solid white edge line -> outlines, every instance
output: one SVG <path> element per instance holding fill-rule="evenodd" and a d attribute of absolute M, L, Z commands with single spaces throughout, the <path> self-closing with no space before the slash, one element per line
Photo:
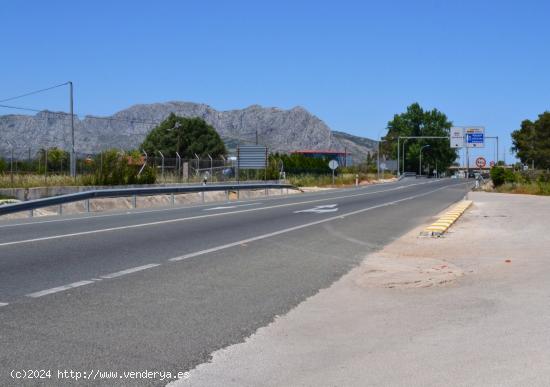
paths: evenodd
<path fill-rule="evenodd" d="M 406 188 L 417 185 L 430 184 L 434 182 L 428 182 L 426 183 L 418 183 L 405 186 L 401 186 L 385 190 L 348 195 L 337 197 L 333 197 L 292 203 L 288 203 L 271 206 L 241 210 L 212 214 L 200 215 L 182 218 L 171 219 L 160 221 L 137 224 L 101 229 L 65 234 L 14 241 L 0 243 L 0 247 L 20 244 L 37 242 L 55 239 L 100 233 L 127 229 L 138 228 L 162 224 L 166 224 L 198 219 L 205 218 L 223 216 L 242 213 L 267 210 L 269 209 L 293 206 L 326 201 L 333 201 L 339 199 L 343 199 L 352 197 L 363 196 L 392 191 Z"/>
<path fill-rule="evenodd" d="M 244 244 L 268 238 L 282 234 L 324 223 L 369 211 L 375 209 L 393 205 L 405 201 L 428 195 L 437 191 L 454 186 L 452 185 L 449 186 L 441 187 L 437 189 L 424 193 L 397 200 L 374 206 L 323 219 L 288 228 L 265 234 L 222 245 L 215 247 L 187 254 L 169 259 L 169 260 L 174 262 L 222 250 Z"/>
<path fill-rule="evenodd" d="M 126 269 L 121 271 L 99 276 L 103 279 L 110 279 L 119 277 L 125 275 L 141 271 L 159 266 L 161 265 L 156 263 L 154 264 L 149 264 L 132 268 Z"/>
<path fill-rule="evenodd" d="M 32 293 L 26 295 L 29 297 L 36 298 L 55 293 L 71 289 L 90 284 L 94 283 L 94 281 L 87 280 L 83 280 L 66 285 L 52 288 Z"/>

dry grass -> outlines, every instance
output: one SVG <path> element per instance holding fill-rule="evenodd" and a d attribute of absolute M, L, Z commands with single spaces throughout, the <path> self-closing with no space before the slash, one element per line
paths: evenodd
<path fill-rule="evenodd" d="M 535 182 L 533 183 L 506 183 L 498 187 L 494 188 L 493 192 L 504 193 L 520 194 L 541 195 L 550 195 L 550 183 L 540 182 Z"/>
<path fill-rule="evenodd" d="M 290 183 L 299 187 L 310 187 L 314 186 L 321 187 L 333 186 L 331 175 L 317 175 L 303 174 L 301 175 L 293 175 L 287 176 Z M 335 176 L 334 186 L 347 186 L 355 184 L 356 175 L 352 173 L 346 173 Z M 376 174 L 363 174 L 359 174 L 359 182 L 372 181 L 377 179 Z M 390 178 L 394 175 L 386 174 L 381 178 Z"/>

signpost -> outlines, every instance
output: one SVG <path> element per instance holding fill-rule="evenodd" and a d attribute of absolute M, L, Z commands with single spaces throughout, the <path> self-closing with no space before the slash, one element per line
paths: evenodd
<path fill-rule="evenodd" d="M 469 148 L 483 148 L 485 140 L 485 133 L 484 127 L 466 127 L 464 133 L 465 131 L 466 146 Z"/>
<path fill-rule="evenodd" d="M 329 167 L 332 171 L 332 182 L 333 186 L 335 182 L 335 171 L 338 167 L 339 165 L 337 161 L 335 160 L 331 160 L 328 165 Z"/>

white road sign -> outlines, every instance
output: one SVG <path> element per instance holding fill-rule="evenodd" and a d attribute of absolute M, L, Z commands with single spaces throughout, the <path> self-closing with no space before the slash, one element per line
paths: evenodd
<path fill-rule="evenodd" d="M 452 127 L 451 130 L 451 139 L 450 144 L 451 148 L 460 148 L 464 147 L 464 128 L 460 127 Z"/>
<path fill-rule="evenodd" d="M 465 134 L 466 146 L 470 148 L 484 148 L 484 141 L 485 137 L 484 134 L 485 132 L 484 127 L 465 127 Z"/>
<path fill-rule="evenodd" d="M 335 160 L 331 160 L 328 165 L 329 165 L 329 168 L 333 170 L 337 169 L 339 165 L 337 161 Z"/>

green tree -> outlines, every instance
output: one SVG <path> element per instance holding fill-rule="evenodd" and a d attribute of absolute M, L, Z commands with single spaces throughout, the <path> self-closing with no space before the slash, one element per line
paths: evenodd
<path fill-rule="evenodd" d="M 44 168 L 43 163 L 45 160 L 45 155 L 47 151 L 47 159 L 48 171 L 53 172 L 69 172 L 70 153 L 62 149 L 55 147 L 50 148 L 38 150 L 37 157 L 41 162 L 42 164 L 40 172 L 42 173 Z"/>
<path fill-rule="evenodd" d="M 424 110 L 418 103 L 414 103 L 407 107 L 406 112 L 394 115 L 393 119 L 388 122 L 386 139 L 390 140 L 383 143 L 381 152 L 397 160 L 397 138 L 400 136 L 434 136 L 449 137 L 452 124 L 447 118 L 445 114 L 436 109 L 430 110 Z M 406 171 L 418 171 L 419 165 L 420 149 L 425 145 L 431 145 L 422 150 L 422 161 L 423 169 L 429 165 L 431 169 L 435 169 L 436 163 L 438 171 L 444 171 L 454 163 L 457 157 L 456 149 L 450 148 L 449 139 L 408 139 L 405 145 L 405 157 L 404 162 Z M 401 147 L 400 152 L 402 152 L 403 138 L 400 143 Z"/>
<path fill-rule="evenodd" d="M 512 132 L 512 151 L 514 151 L 522 163 L 530 165 L 533 161 L 537 168 L 545 169 L 550 167 L 550 112 L 547 111 L 537 117 L 539 118 L 535 121 L 525 120 L 521 123 L 521 128 Z"/>
<path fill-rule="evenodd" d="M 227 154 L 225 146 L 215 129 L 201 118 L 190 118 L 177 116 L 172 112 L 168 117 L 148 134 L 141 147 L 149 154 L 153 154 L 159 150 L 167 157 L 176 157 L 176 151 L 184 158 L 194 158 L 196 153 L 201 157 L 205 157 L 209 154 L 215 158 Z"/>

